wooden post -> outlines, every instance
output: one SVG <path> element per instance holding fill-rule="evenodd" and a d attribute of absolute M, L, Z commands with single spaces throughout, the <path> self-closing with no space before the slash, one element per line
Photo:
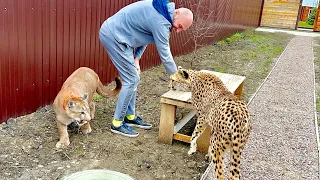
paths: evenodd
<path fill-rule="evenodd" d="M 244 83 L 245 82 L 242 82 L 235 91 L 234 94 L 236 96 L 240 99 L 240 98 L 242 94 Z"/>
<path fill-rule="evenodd" d="M 161 113 L 160 118 L 159 133 L 158 137 L 158 141 L 164 143 L 168 144 L 172 144 L 173 135 L 174 129 L 174 123 L 176 112 L 176 107 L 177 106 L 164 103 L 162 103 Z"/>
<path fill-rule="evenodd" d="M 316 31 L 314 32 L 320 31 L 320 17 L 319 19 L 320 13 L 320 4 L 319 4 L 318 8 L 314 22 L 314 26 L 313 31 Z"/>
<path fill-rule="evenodd" d="M 197 142 L 197 150 L 200 152 L 204 153 L 208 153 L 208 148 L 209 148 L 211 131 L 210 126 L 209 128 L 208 124 L 205 130 L 198 139 Z"/>

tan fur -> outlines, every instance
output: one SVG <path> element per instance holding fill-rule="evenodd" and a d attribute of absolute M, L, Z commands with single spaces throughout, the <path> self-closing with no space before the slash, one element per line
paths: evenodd
<path fill-rule="evenodd" d="M 183 69 L 179 68 L 177 72 L 170 76 L 171 81 L 171 86 L 178 83 L 182 83 L 187 85 L 191 88 L 192 94 L 191 102 L 198 114 L 197 124 L 191 138 L 190 150 L 189 150 L 188 154 L 193 154 L 196 150 L 196 142 L 198 138 L 203 132 L 207 124 L 211 127 L 211 133 L 210 144 L 208 152 L 209 157 L 214 164 L 216 177 L 220 180 L 224 179 L 224 167 L 223 163 L 224 153 L 229 149 L 231 158 L 230 167 L 230 171 L 228 179 L 240 179 L 240 157 L 251 131 L 251 122 L 249 113 L 244 102 L 240 100 L 227 89 L 219 78 L 212 74 L 203 72 Z"/>
<path fill-rule="evenodd" d="M 109 97 L 117 95 L 120 92 L 122 85 L 121 81 L 118 77 L 115 79 L 116 83 L 116 87 L 114 90 L 110 90 L 104 87 L 100 81 L 98 76 L 92 69 L 84 67 L 80 67 L 69 76 L 64 83 L 60 91 L 56 97 L 53 104 L 53 108 L 55 112 L 56 116 L 56 120 L 60 136 L 60 140 L 56 145 L 57 148 L 66 148 L 70 143 L 67 130 L 67 126 L 71 123 L 75 121 L 79 125 L 81 130 L 83 134 L 91 133 L 91 128 L 89 124 L 90 120 L 94 118 L 95 109 L 95 105 L 93 101 L 92 102 L 95 91 L 99 94 L 104 97 Z"/>

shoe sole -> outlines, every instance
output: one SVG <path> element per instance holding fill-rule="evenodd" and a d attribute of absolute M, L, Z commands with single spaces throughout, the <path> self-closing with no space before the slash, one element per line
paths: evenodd
<path fill-rule="evenodd" d="M 119 131 L 118 131 L 111 129 L 111 132 L 122 135 L 128 137 L 135 137 L 139 136 L 139 133 L 135 135 L 126 134 Z"/>
<path fill-rule="evenodd" d="M 151 126 L 144 126 L 133 124 L 126 123 L 128 126 L 133 127 L 137 127 L 143 129 L 151 129 L 152 128 L 152 124 Z"/>

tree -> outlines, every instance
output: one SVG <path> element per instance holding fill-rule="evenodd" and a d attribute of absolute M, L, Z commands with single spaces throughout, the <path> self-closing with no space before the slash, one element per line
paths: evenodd
<path fill-rule="evenodd" d="M 318 8 L 314 7 L 311 12 L 307 19 L 307 23 L 311 25 L 315 24 L 314 23 L 317 10 L 317 9 Z"/>
<path fill-rule="evenodd" d="M 188 7 L 193 13 L 194 17 L 192 26 L 189 28 L 188 32 L 190 36 L 190 37 L 184 45 L 191 41 L 192 41 L 193 45 L 193 58 L 190 63 L 191 69 L 194 61 L 197 60 L 197 49 L 203 46 L 204 42 L 207 38 L 212 38 L 216 36 L 221 30 L 221 28 L 217 28 L 218 23 L 216 21 L 218 16 L 219 17 L 224 17 L 220 15 L 219 15 L 217 11 L 212 6 L 215 1 L 211 1 L 210 5 L 210 1 L 200 0 L 180 0 L 180 5 L 184 7 Z"/>

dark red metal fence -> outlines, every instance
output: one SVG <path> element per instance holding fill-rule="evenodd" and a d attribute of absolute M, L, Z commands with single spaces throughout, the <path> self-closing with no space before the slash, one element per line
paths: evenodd
<path fill-rule="evenodd" d="M 52 102 L 64 81 L 74 70 L 81 66 L 86 66 L 96 70 L 104 84 L 110 82 L 117 73 L 99 41 L 98 34 L 100 26 L 106 18 L 112 15 L 125 5 L 135 2 L 135 0 L 0 0 L 0 86 L 0 123 L 11 117 L 15 117 L 32 112 L 39 108 Z M 204 43 L 209 44 L 225 38 L 233 33 L 247 28 L 259 26 L 259 22 L 263 0 L 205 0 L 206 5 L 216 12 L 215 20 L 219 23 L 214 30 L 218 32 L 214 37 L 207 39 Z M 190 36 L 187 32 L 171 35 L 171 48 L 174 56 L 189 53 L 192 49 L 192 42 L 182 46 Z M 144 54 L 141 63 L 143 69 L 147 69 L 160 64 L 159 56 L 154 45 L 150 45 Z M 176 6 L 180 7 L 180 2 L 176 0 Z"/>

